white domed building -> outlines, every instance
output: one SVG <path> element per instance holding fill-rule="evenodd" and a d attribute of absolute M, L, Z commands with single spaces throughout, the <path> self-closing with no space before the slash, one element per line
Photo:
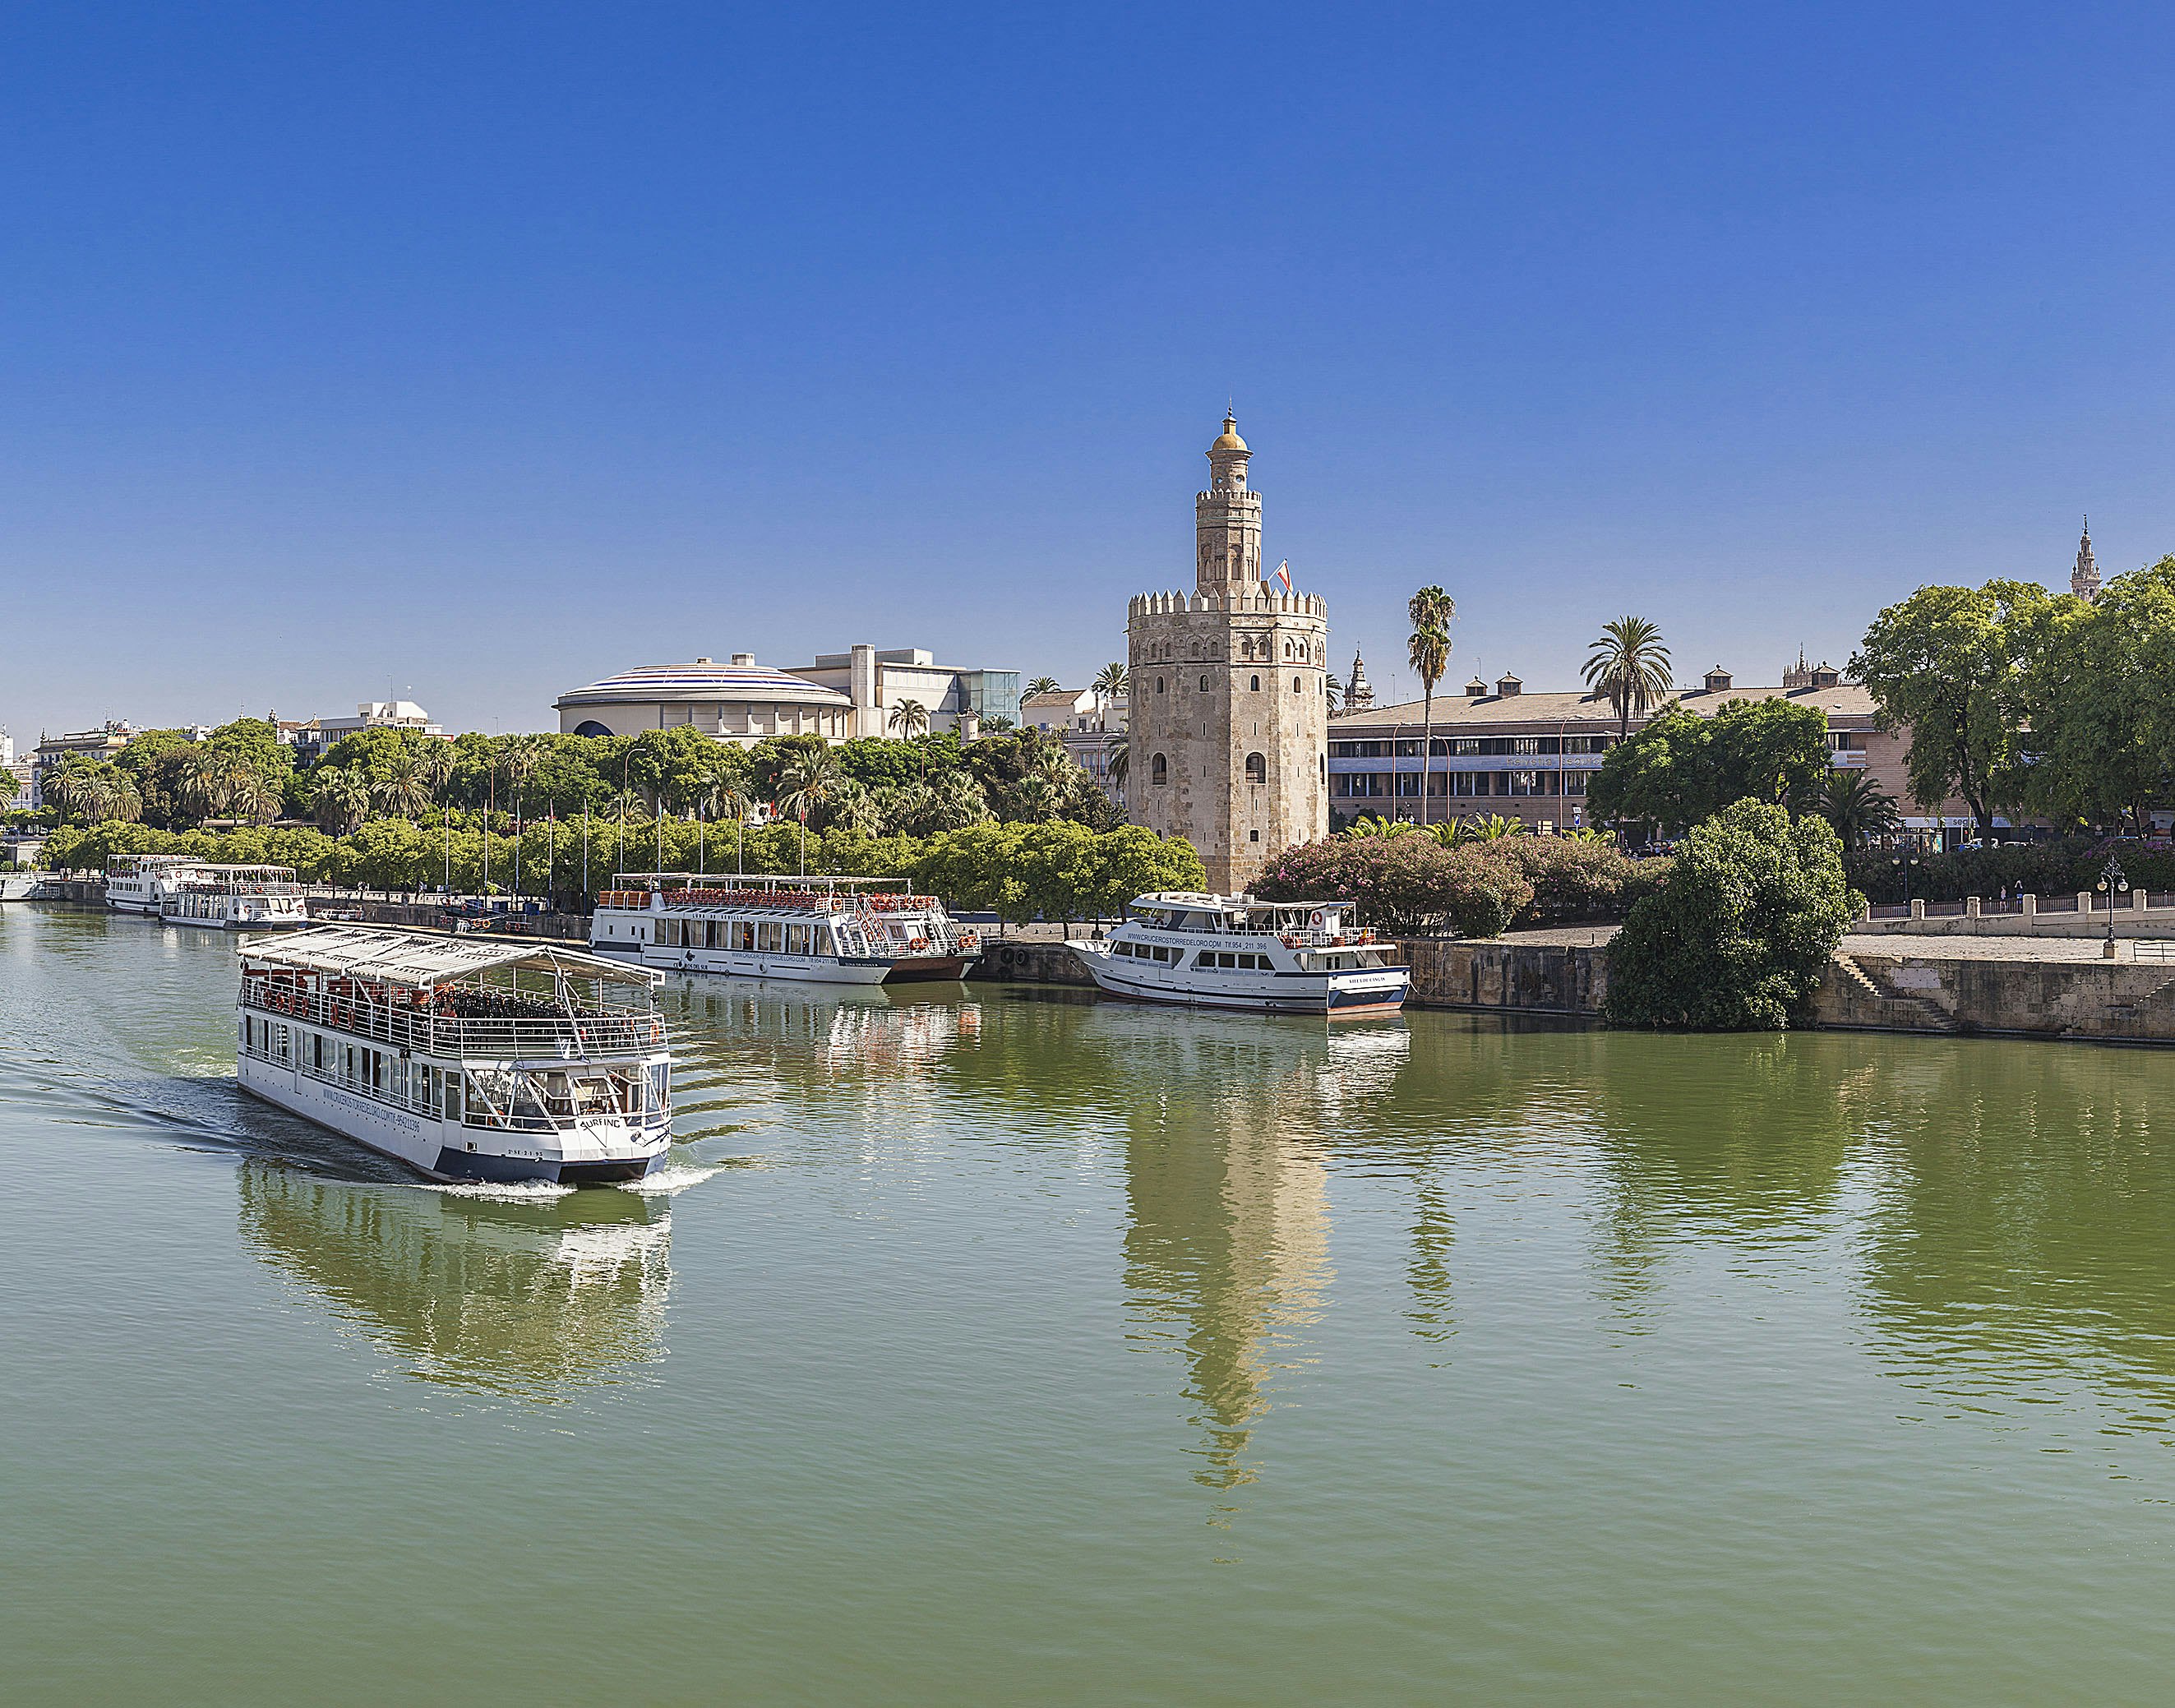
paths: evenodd
<path fill-rule="evenodd" d="M 752 654 L 740 653 L 723 665 L 706 658 L 692 663 L 632 669 L 568 692 L 554 702 L 561 718 L 561 732 L 589 736 L 626 736 L 685 724 L 719 740 L 750 746 L 772 736 L 813 734 L 837 742 L 851 736 L 854 703 L 849 695 L 783 670 L 757 665 Z"/>

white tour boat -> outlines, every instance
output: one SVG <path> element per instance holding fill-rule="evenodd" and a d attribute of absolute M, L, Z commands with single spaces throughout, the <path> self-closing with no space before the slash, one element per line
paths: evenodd
<path fill-rule="evenodd" d="M 168 924 L 190 924 L 224 929 L 257 929 L 305 925 L 309 923 L 304 889 L 296 881 L 294 869 L 279 865 L 198 864 L 177 870 L 164 881 L 158 908 L 160 919 Z"/>
<path fill-rule="evenodd" d="M 981 952 L 977 935 L 953 922 L 937 897 L 914 895 L 898 880 L 622 874 L 599 897 L 592 919 L 591 947 L 601 952 L 633 955 L 648 968 L 739 977 L 862 984 L 960 979 Z"/>
<path fill-rule="evenodd" d="M 1349 923 L 1354 908 L 1348 902 L 1272 903 L 1193 892 L 1154 892 L 1131 902 L 1128 918 L 1103 941 L 1071 942 L 1099 988 L 1115 995 L 1158 1002 L 1341 1017 L 1394 1011 L 1405 1001 L 1410 977 L 1391 948 Z"/>
<path fill-rule="evenodd" d="M 441 1180 L 546 1181 L 578 1186 L 633 1179 L 650 1171 L 670 1144 L 670 1054 L 665 1028 L 652 998 L 659 974 L 546 945 L 348 925 L 318 927 L 242 946 L 237 1026 L 239 1083 L 248 1091 Z"/>
<path fill-rule="evenodd" d="M 104 892 L 108 907 L 115 911 L 154 916 L 160 914 L 165 897 L 178 876 L 201 870 L 203 863 L 196 856 L 170 854 L 117 854 L 108 864 Z"/>

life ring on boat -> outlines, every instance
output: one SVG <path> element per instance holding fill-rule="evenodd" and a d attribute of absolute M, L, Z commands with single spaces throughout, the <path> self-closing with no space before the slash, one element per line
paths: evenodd
<path fill-rule="evenodd" d="M 929 946 L 927 938 L 918 938 L 910 940 L 909 946 L 912 951 L 918 952 L 925 951 Z"/>
<path fill-rule="evenodd" d="M 1288 934 L 1282 936 L 1280 941 L 1288 948 L 1297 949 L 1302 946 L 1303 940 L 1298 934 Z"/>
<path fill-rule="evenodd" d="M 1325 924 L 1325 915 L 1322 910 L 1316 909 L 1310 914 L 1310 923 L 1312 927 L 1319 929 Z"/>

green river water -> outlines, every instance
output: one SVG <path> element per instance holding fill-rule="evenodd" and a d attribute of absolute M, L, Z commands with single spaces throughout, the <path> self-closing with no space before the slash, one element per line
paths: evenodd
<path fill-rule="evenodd" d="M 12 906 L 0 914 L 0 1699 L 11 1703 L 670 1703 L 2160 1702 L 2175 1690 L 2175 1134 L 2171 1055 L 2042 1044 L 1837 1035 L 1654 1038 L 1424 1013 L 1342 1029 L 956 987 L 895 999 L 711 982 L 670 984 L 681 1147 L 654 1190 L 487 1196 L 426 1185 L 235 1090 L 230 941 L 128 919 Z"/>

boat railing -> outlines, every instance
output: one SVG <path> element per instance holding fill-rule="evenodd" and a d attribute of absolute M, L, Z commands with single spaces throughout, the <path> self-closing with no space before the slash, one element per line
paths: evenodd
<path fill-rule="evenodd" d="M 443 1056 L 504 1058 L 532 1055 L 594 1057 L 646 1053 L 663 1046 L 667 1038 L 662 1017 L 654 1012 L 578 1012 L 573 1015 L 493 1017 L 448 1016 L 374 1003 L 334 993 L 307 992 L 252 982 L 245 990 L 244 1005 L 266 1013 L 285 1016 L 344 1033 L 418 1053 Z"/>

